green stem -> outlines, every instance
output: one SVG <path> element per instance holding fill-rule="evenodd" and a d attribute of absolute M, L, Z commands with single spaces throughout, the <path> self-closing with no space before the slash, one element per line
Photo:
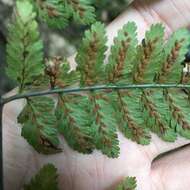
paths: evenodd
<path fill-rule="evenodd" d="M 139 89 L 145 89 L 149 88 L 154 89 L 161 88 L 165 89 L 166 88 L 175 88 L 186 89 L 190 89 L 190 85 L 186 84 L 136 84 L 130 84 L 128 85 L 106 85 L 96 86 L 84 87 L 70 88 L 64 89 L 66 88 L 57 88 L 49 90 L 42 91 L 36 92 L 31 92 L 20 94 L 15 95 L 7 98 L 3 98 L 0 100 L 0 104 L 3 105 L 14 100 L 30 97 L 40 96 L 54 94 L 64 94 L 80 92 L 88 91 L 103 90 L 116 90 Z"/>

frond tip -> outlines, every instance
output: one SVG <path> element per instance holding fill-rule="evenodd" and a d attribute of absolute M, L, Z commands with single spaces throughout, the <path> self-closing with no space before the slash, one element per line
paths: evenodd
<path fill-rule="evenodd" d="M 186 29 L 180 29 L 175 32 L 172 35 L 164 47 L 164 58 L 162 62 L 162 67 L 160 72 L 159 73 L 158 78 L 158 82 L 161 83 L 180 83 L 181 79 L 182 79 L 183 65 L 184 64 L 182 64 L 185 59 L 185 55 L 187 54 L 189 45 L 190 39 L 189 31 Z"/>
<path fill-rule="evenodd" d="M 137 58 L 133 73 L 133 78 L 135 83 L 152 83 L 154 80 L 155 76 L 159 71 L 161 67 L 161 62 L 163 55 L 163 43 L 164 29 L 162 25 L 160 24 L 156 24 L 151 26 L 150 30 L 146 32 L 145 38 L 142 43 L 140 46 L 139 44 Z"/>
<path fill-rule="evenodd" d="M 109 64 L 106 65 L 106 72 L 108 75 L 108 79 L 110 83 L 114 83 L 119 82 L 121 83 L 121 79 L 124 82 L 132 82 L 130 79 L 130 73 L 134 65 L 133 66 L 136 56 L 136 47 L 138 42 L 137 39 L 137 31 L 136 33 L 137 28 L 136 24 L 133 22 L 129 22 L 128 24 L 124 25 L 122 29 L 119 31 L 117 36 L 114 40 L 114 43 L 111 48 L 111 53 L 108 59 L 109 59 Z"/>
<path fill-rule="evenodd" d="M 105 52 L 107 48 L 105 44 L 107 40 L 106 36 L 105 35 L 105 26 L 99 22 L 98 22 L 93 25 L 92 25 L 91 29 L 85 32 L 85 36 L 82 41 L 82 43 L 79 49 L 78 53 L 76 57 L 76 61 L 78 64 L 77 70 L 81 73 L 81 79 L 80 81 L 81 85 L 85 85 L 90 86 L 101 82 L 104 76 L 103 68 L 103 64 L 105 56 Z"/>
<path fill-rule="evenodd" d="M 40 38 L 38 29 L 38 25 L 36 21 L 36 15 L 30 2 L 26 0 L 21 1 L 16 1 L 16 8 L 14 18 L 14 22 L 11 23 L 8 30 L 9 31 L 8 35 L 7 56 L 7 62 L 8 66 L 6 71 L 9 77 L 17 82 L 20 88 L 20 93 L 25 89 L 26 85 L 33 83 L 33 79 L 43 73 L 44 68 L 42 63 L 43 59 L 43 44 Z"/>

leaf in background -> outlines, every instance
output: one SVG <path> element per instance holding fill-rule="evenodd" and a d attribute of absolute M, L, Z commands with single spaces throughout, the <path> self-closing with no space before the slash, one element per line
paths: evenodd
<path fill-rule="evenodd" d="M 28 98 L 27 100 L 27 104 L 24 108 L 22 112 L 20 114 L 18 118 L 18 122 L 22 124 L 22 135 L 28 142 L 31 145 L 40 153 L 49 154 L 57 153 L 61 151 L 58 147 L 59 144 L 58 133 L 56 126 L 56 118 L 54 114 L 54 102 L 51 98 L 45 97 L 37 97 L 33 98 Z"/>
<path fill-rule="evenodd" d="M 25 185 L 24 186 L 24 190 L 58 190 L 58 179 L 57 169 L 53 166 L 55 165 L 49 164 L 45 164 L 40 170 L 31 180 L 29 184 Z"/>
<path fill-rule="evenodd" d="M 164 54 L 163 61 L 161 61 L 162 65 L 162 67 L 158 77 L 158 82 L 161 83 L 178 83 L 181 81 L 182 77 L 183 67 L 182 63 L 185 59 L 185 56 L 188 51 L 188 47 L 190 43 L 190 32 L 186 29 L 180 29 L 178 30 L 172 34 L 168 41 L 165 45 L 164 50 Z"/>
<path fill-rule="evenodd" d="M 137 182 L 135 177 L 127 177 L 120 183 L 122 184 L 119 184 L 115 190 L 135 190 L 137 186 L 136 182 L 137 184 Z"/>
<path fill-rule="evenodd" d="M 38 14 L 38 16 L 40 19 L 42 21 L 48 24 L 48 26 L 55 28 L 61 29 L 67 26 L 70 15 L 66 9 L 66 7 L 63 1 L 64 0 L 37 0 L 33 2 L 35 3 L 34 4 Z"/>
<path fill-rule="evenodd" d="M 58 122 L 58 129 L 60 133 L 64 136 L 67 142 L 73 149 L 78 151 L 82 153 L 91 153 L 94 148 L 94 143 L 93 139 L 94 131 L 95 129 L 91 127 L 91 119 L 88 113 L 89 113 L 89 105 L 86 96 L 72 95 L 65 96 L 60 94 L 56 110 L 56 114 Z"/>
<path fill-rule="evenodd" d="M 132 69 L 133 68 L 135 59 L 137 55 L 136 54 L 136 49 L 138 41 L 137 40 L 137 31 L 136 33 L 137 28 L 136 24 L 133 22 L 128 22 L 118 33 L 117 37 L 114 39 L 114 43 L 111 48 L 111 53 L 108 60 L 108 64 L 106 66 L 106 74 L 108 74 L 108 78 L 109 82 L 114 83 L 118 82 L 120 83 L 124 81 L 124 83 L 128 82 L 132 82 L 132 79 L 130 78 Z"/>
<path fill-rule="evenodd" d="M 164 29 L 162 25 L 160 24 L 156 24 L 151 26 L 150 30 L 146 32 L 146 34 L 145 38 L 142 42 L 142 43 L 143 44 L 138 47 L 138 53 L 135 67 L 133 73 L 134 82 L 137 83 L 151 83 L 154 81 L 156 74 L 160 71 L 161 67 L 161 62 L 163 58 L 163 43 Z"/>
<path fill-rule="evenodd" d="M 104 25 L 99 22 L 98 22 L 94 24 L 93 24 L 90 30 L 85 31 L 85 36 L 82 41 L 82 43 L 78 51 L 78 53 L 76 57 L 76 61 L 78 64 L 77 70 L 80 71 L 81 77 L 80 81 L 81 85 L 86 85 L 88 86 L 96 84 L 101 82 L 105 76 L 104 70 L 103 68 L 103 64 L 105 56 L 105 52 L 107 48 L 105 44 L 106 44 L 105 29 Z"/>
<path fill-rule="evenodd" d="M 66 9 L 73 17 L 76 22 L 79 22 L 83 24 L 91 24 L 95 22 L 96 21 L 95 16 L 95 10 L 93 6 L 91 6 L 91 2 L 88 0 L 64 0 L 66 8 Z"/>
<path fill-rule="evenodd" d="M 9 27 L 7 51 L 7 62 L 8 66 L 6 71 L 9 77 L 14 80 L 18 82 L 20 88 L 20 92 L 23 91 L 26 85 L 31 83 L 34 77 L 38 76 L 43 73 L 43 63 L 42 65 L 43 57 L 43 44 L 39 37 L 38 26 L 37 22 L 35 20 L 35 14 L 33 10 L 32 4 L 26 0 L 21 1 L 17 1 L 16 4 L 15 16 L 14 20 Z"/>

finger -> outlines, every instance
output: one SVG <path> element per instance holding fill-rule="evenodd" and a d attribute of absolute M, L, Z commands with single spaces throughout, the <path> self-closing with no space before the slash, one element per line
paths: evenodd
<path fill-rule="evenodd" d="M 188 146 L 178 151 L 170 154 L 154 162 L 152 166 L 151 177 L 152 178 L 153 190 L 176 190 L 189 189 L 190 185 L 190 159 L 189 161 L 190 153 L 190 146 Z"/>
<path fill-rule="evenodd" d="M 178 136 L 177 140 L 174 142 L 168 142 L 164 141 L 155 134 L 152 134 L 151 144 L 149 146 L 147 152 L 149 151 L 151 152 L 152 160 L 158 156 L 159 155 L 164 153 L 178 148 L 181 147 L 190 143 L 190 140 L 186 139 L 182 137 Z"/>

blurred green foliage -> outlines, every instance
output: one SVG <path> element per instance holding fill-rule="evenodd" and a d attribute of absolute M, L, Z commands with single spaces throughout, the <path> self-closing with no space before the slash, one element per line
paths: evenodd
<path fill-rule="evenodd" d="M 101 1 L 103 0 L 91 0 L 92 3 L 96 10 L 96 16 L 97 20 L 104 22 L 106 24 L 108 24 L 113 20 L 121 13 L 122 13 L 133 0 L 115 0 L 111 1 L 107 0 Z M 63 31 L 59 32 L 62 33 L 65 38 L 73 45 L 77 47 L 78 47 L 80 43 L 80 39 L 82 38 L 84 30 L 89 28 L 89 26 L 81 26 L 74 22 L 71 22 L 67 28 L 62 32 Z"/>
<path fill-rule="evenodd" d="M 108 23 L 114 19 L 119 14 L 126 9 L 126 7 L 134 0 L 115 0 L 111 1 L 105 0 L 107 1 L 96 0 L 92 0 L 93 2 L 94 7 L 96 7 L 96 11 L 97 17 L 98 19 L 103 21 L 107 23 Z"/>

